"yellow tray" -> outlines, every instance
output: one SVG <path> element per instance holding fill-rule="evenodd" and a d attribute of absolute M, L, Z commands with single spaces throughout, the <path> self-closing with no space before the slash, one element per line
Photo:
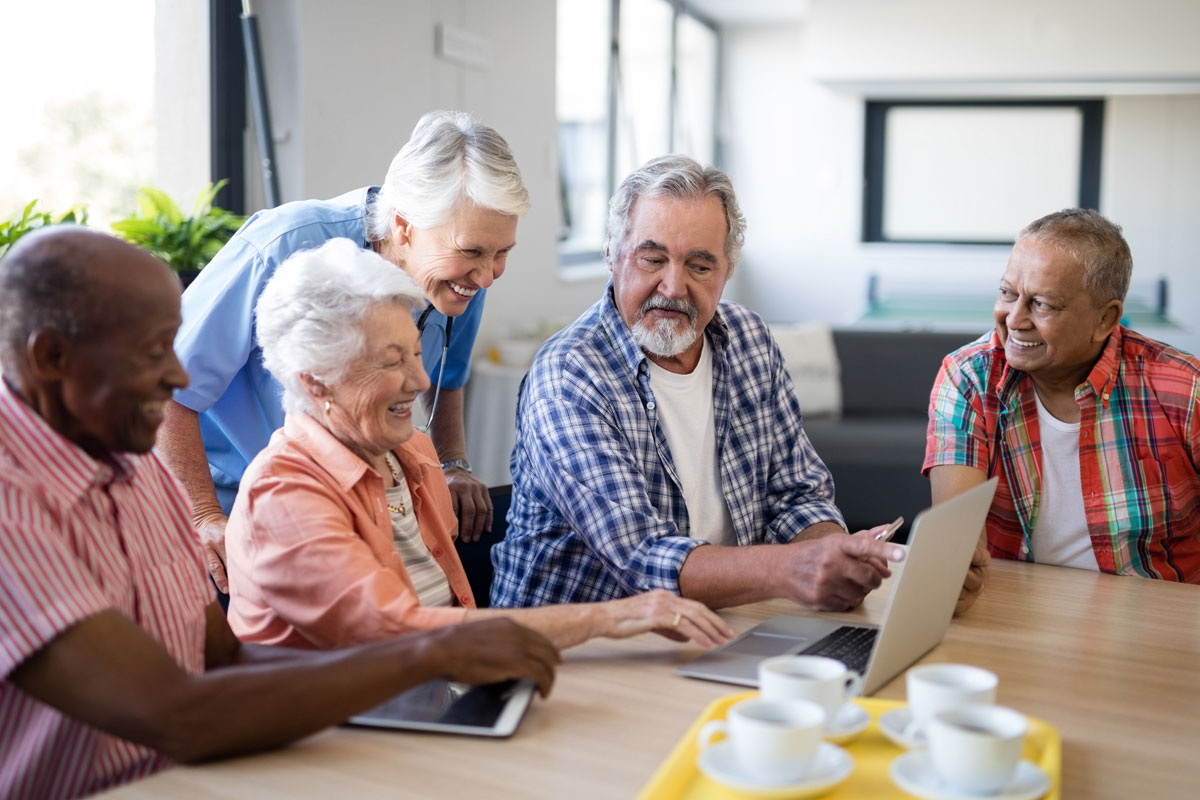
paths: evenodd
<path fill-rule="evenodd" d="M 757 695 L 757 692 L 743 692 L 715 700 L 699 717 L 639 794 L 639 800 L 727 800 L 746 796 L 709 779 L 696 767 L 699 750 L 697 738 L 700 727 L 711 719 L 724 718 L 727 710 L 735 702 Z M 878 725 L 878 717 L 885 712 L 904 704 L 900 701 L 861 698 L 854 701 L 871 715 L 871 723 L 857 738 L 844 746 L 854 758 L 854 770 L 848 779 L 824 796 L 831 800 L 912 798 L 892 782 L 888 770 L 891 762 L 905 751 L 885 738 Z M 1061 789 L 1061 740 L 1057 729 L 1041 720 L 1028 716 L 1029 727 L 1023 757 L 1041 767 L 1051 779 L 1051 788 L 1044 800 L 1059 800 Z"/>

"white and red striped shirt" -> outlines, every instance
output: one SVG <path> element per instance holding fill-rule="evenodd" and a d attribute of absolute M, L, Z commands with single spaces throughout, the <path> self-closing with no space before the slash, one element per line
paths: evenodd
<path fill-rule="evenodd" d="M 184 669 L 196 675 L 204 671 L 205 607 L 213 599 L 183 490 L 155 455 L 119 454 L 108 463 L 95 460 L 53 430 L 0 380 L 0 678 L 0 797 L 73 797 L 92 793 L 151 773 L 171 763 L 153 750 L 104 733 L 31 698 L 7 679 L 15 668 L 78 622 L 110 607 L 119 610 L 157 639 Z"/>

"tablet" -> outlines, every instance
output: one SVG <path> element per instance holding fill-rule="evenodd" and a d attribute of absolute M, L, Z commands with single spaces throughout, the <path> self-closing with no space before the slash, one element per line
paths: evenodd
<path fill-rule="evenodd" d="M 530 679 L 475 686 L 437 680 L 422 684 L 347 720 L 349 725 L 402 730 L 410 730 L 492 737 L 508 737 L 514 733 L 529 706 L 536 688 Z"/>

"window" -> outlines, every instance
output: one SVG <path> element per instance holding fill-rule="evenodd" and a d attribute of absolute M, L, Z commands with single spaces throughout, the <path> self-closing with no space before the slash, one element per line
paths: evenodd
<path fill-rule="evenodd" d="M 5 121 L 0 127 L 0 218 L 10 219 L 36 198 L 39 210 L 61 213 L 78 204 L 86 207 L 93 227 L 102 228 L 136 210 L 135 194 L 140 185 L 153 182 L 155 171 L 155 0 L 127 0 L 118 14 L 109 4 L 80 0 L 50 0 L 34 3 L 15 3 L 5 7 L 6 41 L 0 52 L 0 71 L 6 76 Z"/>
<path fill-rule="evenodd" d="M 558 0 L 557 111 L 559 128 L 560 226 L 560 257 L 564 266 L 592 263 L 601 259 L 609 199 L 622 177 L 652 157 L 674 152 L 686 154 L 703 163 L 714 163 L 718 78 L 718 39 L 714 25 L 689 13 L 678 0 Z"/>
<path fill-rule="evenodd" d="M 1005 101 L 949 101 L 867 102 L 863 241 L 1007 244 L 1026 223 L 1056 209 L 1075 206 L 1097 208 L 1099 199 L 1100 142 L 1103 107 L 1103 100 Z"/>

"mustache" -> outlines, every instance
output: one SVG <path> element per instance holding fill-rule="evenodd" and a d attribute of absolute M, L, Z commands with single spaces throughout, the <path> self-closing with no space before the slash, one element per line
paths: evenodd
<path fill-rule="evenodd" d="M 698 311 L 695 305 L 686 300 L 681 299 L 675 300 L 659 296 L 652 296 L 645 301 L 640 309 L 640 317 L 644 317 L 650 310 L 660 309 L 688 314 L 689 322 L 694 323 L 698 315 Z"/>

